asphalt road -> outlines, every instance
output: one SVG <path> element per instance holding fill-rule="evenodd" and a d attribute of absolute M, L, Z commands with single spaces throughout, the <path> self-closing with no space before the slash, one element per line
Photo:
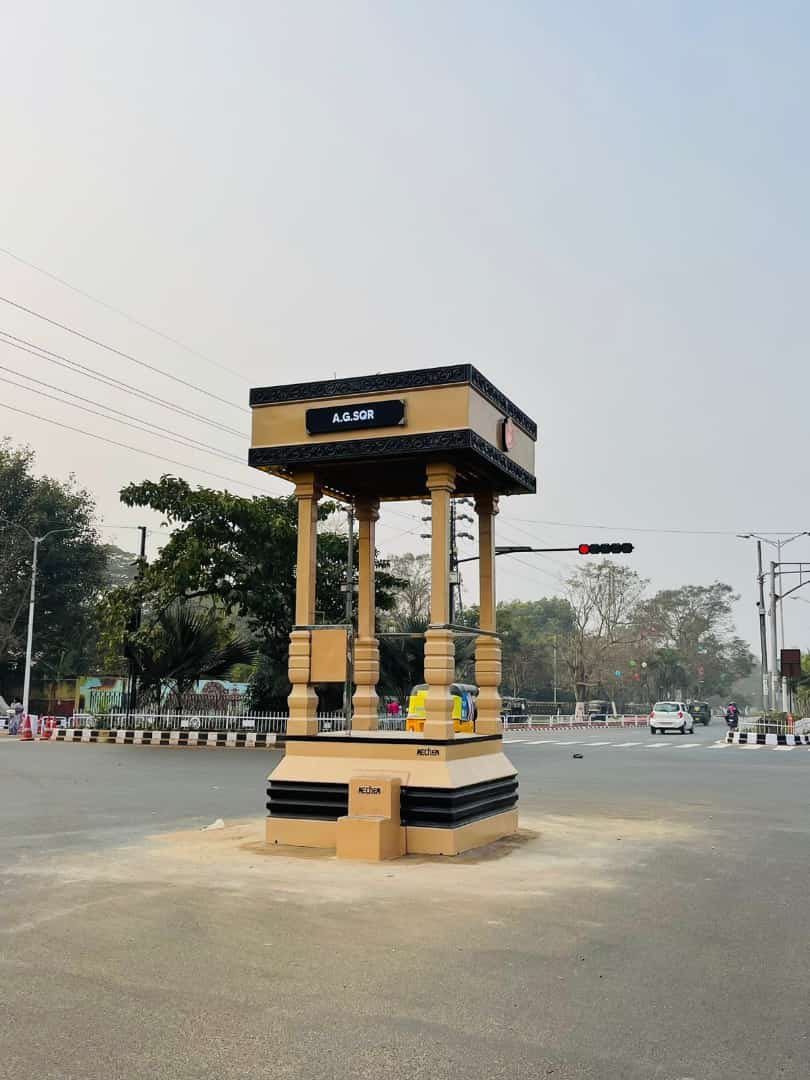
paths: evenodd
<path fill-rule="evenodd" d="M 340 863 L 322 855 L 265 854 L 259 843 L 265 775 L 278 755 L 259 751 L 195 751 L 0 742 L 0 996 L 6 1019 L 0 1030 L 1 1080 L 180 1080 L 406 1078 L 602 1080 L 805 1080 L 810 1070 L 805 913 L 810 884 L 808 787 L 810 752 L 711 746 L 722 733 L 717 725 L 691 736 L 606 733 L 510 737 L 508 751 L 521 777 L 522 837 L 488 854 L 438 861 L 409 859 L 379 866 Z M 227 829 L 201 833 L 200 826 L 222 816 Z"/>

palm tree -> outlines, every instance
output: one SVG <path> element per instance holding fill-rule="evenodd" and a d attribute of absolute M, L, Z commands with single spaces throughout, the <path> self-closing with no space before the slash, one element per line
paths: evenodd
<path fill-rule="evenodd" d="M 151 689 L 156 694 L 159 709 L 162 684 L 172 683 L 178 713 L 182 710 L 183 697 L 200 677 L 225 678 L 237 664 L 253 663 L 255 652 L 251 644 L 231 628 L 224 626 L 216 611 L 178 600 L 163 610 L 141 640 L 133 644 L 133 652 L 143 687 Z"/>

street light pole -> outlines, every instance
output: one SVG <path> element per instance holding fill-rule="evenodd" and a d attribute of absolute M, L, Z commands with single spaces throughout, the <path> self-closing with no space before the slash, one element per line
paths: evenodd
<path fill-rule="evenodd" d="M 770 708 L 775 711 L 777 707 L 777 681 L 778 677 L 777 648 L 777 626 L 776 603 L 776 563 L 772 561 L 770 565 L 770 610 L 771 632 L 771 659 L 770 682 Z"/>
<path fill-rule="evenodd" d="M 760 636 L 761 664 L 761 680 L 763 713 L 768 711 L 768 669 L 766 613 L 764 595 L 764 579 L 762 559 L 762 541 L 757 539 L 757 558 L 758 572 L 757 576 L 759 595 L 758 605 Z"/>
<path fill-rule="evenodd" d="M 23 696 L 23 714 L 27 716 L 29 712 L 30 678 L 31 674 L 33 632 L 35 603 L 35 595 L 38 555 L 39 537 L 32 537 L 33 543 L 32 568 L 29 605 L 26 654 Z"/>
<path fill-rule="evenodd" d="M 810 535 L 810 531 L 804 530 L 786 538 L 780 537 L 774 540 L 768 537 L 750 533 L 737 535 L 742 539 L 756 539 L 758 549 L 758 560 L 759 612 L 763 685 L 767 687 L 767 696 L 771 709 L 777 709 L 778 666 L 777 662 L 778 650 L 776 608 L 776 603 L 779 603 L 781 634 L 781 646 L 785 647 L 784 614 L 781 563 L 781 548 L 799 538 Z M 777 562 L 772 563 L 769 612 L 771 625 L 771 663 L 769 672 L 767 658 L 768 652 L 765 625 L 765 615 L 761 545 L 764 542 L 777 549 Z M 783 709 L 787 712 L 789 691 L 787 679 L 782 679 L 781 688 Z M 779 567 L 779 589 L 777 594 L 775 579 L 775 568 Z M 763 692 L 763 704 L 768 706 Z"/>
<path fill-rule="evenodd" d="M 32 566 L 29 605 L 23 697 L 23 714 L 28 715 L 29 705 L 33 642 L 33 632 L 35 609 L 35 596 L 38 562 L 38 546 L 54 534 L 75 531 L 71 528 L 65 528 L 53 529 L 40 537 L 32 535 L 24 526 L 19 523 L 0 515 L 10 524 L 21 529 L 33 544 Z"/>

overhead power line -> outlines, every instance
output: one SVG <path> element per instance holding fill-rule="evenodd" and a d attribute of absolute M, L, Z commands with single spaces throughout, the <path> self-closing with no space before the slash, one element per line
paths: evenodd
<path fill-rule="evenodd" d="M 237 484 L 258 491 L 263 495 L 268 496 L 274 493 L 250 483 L 210 471 L 187 463 L 174 460 L 145 449 L 118 441 L 102 435 L 69 425 L 63 422 L 40 415 L 0 401 L 0 407 L 19 414 L 33 418 L 63 429 L 88 437 L 93 438 L 118 447 L 153 458 L 160 461 L 194 471 L 223 481 L 230 484 Z"/>
<path fill-rule="evenodd" d="M 162 438 L 188 449 L 197 450 L 219 457 L 237 464 L 247 466 L 247 462 L 234 455 L 208 446 L 195 440 L 184 441 L 184 436 L 178 437 L 166 429 L 135 417 L 130 417 L 121 411 L 105 406 L 106 412 L 88 406 L 79 399 L 79 403 L 66 400 L 44 390 L 32 387 L 0 375 L 0 381 L 53 400 L 59 403 L 120 424 L 145 434 Z M 73 397 L 79 396 L 26 375 L 21 376 L 41 386 L 46 386 Z M 8 371 L 12 370 L 0 364 L 0 370 Z M 21 372 L 11 371 L 19 376 Z M 116 416 L 125 418 L 116 420 Z M 150 432 L 149 427 L 156 429 Z"/>
<path fill-rule="evenodd" d="M 192 355 L 236 377 L 249 381 L 244 374 L 210 357 L 179 339 L 142 321 L 123 310 L 71 283 L 59 276 L 25 259 L 6 248 L 0 247 L 0 253 L 39 273 L 111 312 L 125 319 L 134 325 L 149 332 Z"/>
<path fill-rule="evenodd" d="M 0 337 L 10 346 L 73 372 L 78 372 L 94 380 L 124 391 L 151 403 L 176 413 L 198 421 L 242 440 L 247 437 L 246 433 L 237 430 L 185 407 L 175 404 L 148 391 L 143 390 L 73 359 L 0 329 Z"/>
<path fill-rule="evenodd" d="M 559 527 L 609 531 L 616 532 L 635 532 L 657 534 L 692 535 L 723 536 L 737 537 L 741 532 L 755 532 L 765 536 L 770 535 L 777 536 L 800 530 L 752 530 L 748 528 L 733 530 L 698 530 L 621 526 L 598 524 L 589 524 L 570 522 L 561 522 L 527 519 L 512 519 L 512 522 L 521 521 L 525 523 L 551 527 Z"/>
<path fill-rule="evenodd" d="M 128 360 L 152 372 L 163 376 L 182 386 L 204 395 L 220 403 L 244 412 L 247 407 L 233 402 L 147 362 L 138 358 L 133 355 L 92 337 L 79 330 L 0 294 L 0 300 L 6 304 L 67 332 L 85 341 L 108 351 L 113 354 Z"/>

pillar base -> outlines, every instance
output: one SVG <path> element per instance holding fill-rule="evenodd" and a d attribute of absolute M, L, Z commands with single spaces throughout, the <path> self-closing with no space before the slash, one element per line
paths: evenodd
<path fill-rule="evenodd" d="M 269 778 L 266 836 L 268 843 L 335 850 L 345 858 L 394 858 L 399 854 L 455 855 L 513 834 L 518 828 L 516 771 L 504 754 L 500 735 L 458 735 L 445 741 L 405 732 L 355 732 L 288 737 L 285 757 Z M 349 791 L 353 781 L 376 776 L 391 777 L 400 783 L 399 812 L 349 816 Z"/>

